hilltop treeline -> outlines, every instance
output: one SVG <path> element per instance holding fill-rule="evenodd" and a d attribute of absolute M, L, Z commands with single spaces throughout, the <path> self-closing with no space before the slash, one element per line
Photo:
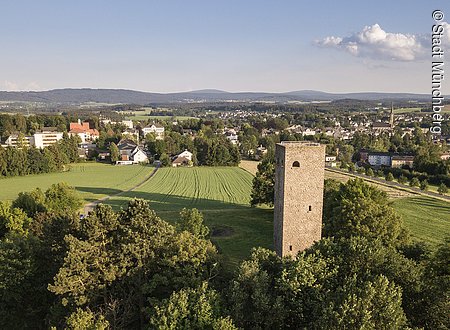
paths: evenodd
<path fill-rule="evenodd" d="M 424 245 L 411 242 L 400 218 L 391 207 L 385 194 L 359 180 L 350 180 L 346 185 L 331 181 L 326 182 L 323 239 L 293 259 L 277 257 L 273 251 L 257 248 L 232 272 L 225 266 L 222 257 L 209 239 L 201 214 L 195 210 L 183 210 L 175 227 L 161 219 L 144 200 L 131 200 L 126 209 L 116 212 L 109 207 L 101 205 L 83 219 L 78 218 L 79 196 L 67 185 L 54 185 L 45 192 L 38 190 L 21 194 L 14 203 L 0 202 L 0 327 L 7 329 L 19 328 L 116 329 L 299 329 L 399 329 L 414 328 L 435 329 L 448 327 L 448 301 L 450 240 L 433 252 Z"/>

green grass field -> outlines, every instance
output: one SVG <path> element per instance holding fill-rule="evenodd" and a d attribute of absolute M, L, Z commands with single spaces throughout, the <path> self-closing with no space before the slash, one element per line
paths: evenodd
<path fill-rule="evenodd" d="M 63 182 L 75 187 L 82 195 L 85 201 L 89 202 L 114 193 L 117 191 L 127 190 L 142 181 L 153 171 L 153 167 L 137 165 L 129 166 L 115 166 L 107 164 L 95 163 L 80 163 L 70 165 L 70 171 L 67 172 L 33 175 L 0 179 L 0 200 L 12 200 L 16 198 L 19 192 L 30 191 L 38 187 L 44 190 L 54 183 Z"/>
<path fill-rule="evenodd" d="M 125 118 L 130 120 L 145 121 L 149 119 L 161 120 L 163 121 L 175 119 L 181 121 L 191 119 L 196 119 L 198 118 L 188 116 L 184 116 L 154 115 L 150 115 L 154 110 L 155 109 L 143 107 L 141 111 L 136 111 L 126 112 L 125 114 Z M 167 108 L 158 108 L 157 111 L 162 112 L 168 112 L 171 110 Z"/>
<path fill-rule="evenodd" d="M 421 112 L 421 108 L 416 107 L 412 107 L 410 108 L 402 108 L 394 109 L 394 114 L 413 113 L 414 112 Z"/>
<path fill-rule="evenodd" d="M 410 231 L 413 239 L 424 241 L 433 245 L 440 243 L 446 236 L 450 236 L 450 203 L 436 199 L 420 196 L 422 197 L 412 197 L 397 199 L 393 202 L 393 206 L 398 213 L 402 215 L 405 225 Z"/>

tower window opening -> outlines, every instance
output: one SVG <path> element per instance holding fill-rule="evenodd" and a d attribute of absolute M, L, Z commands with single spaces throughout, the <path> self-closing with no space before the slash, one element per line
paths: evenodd
<path fill-rule="evenodd" d="M 309 211 L 312 211 L 312 207 L 313 206 L 309 205 Z"/>
<path fill-rule="evenodd" d="M 292 251 L 292 245 L 289 245 L 289 250 Z"/>
<path fill-rule="evenodd" d="M 292 165 L 292 167 L 300 167 L 300 163 L 298 161 L 294 161 Z"/>

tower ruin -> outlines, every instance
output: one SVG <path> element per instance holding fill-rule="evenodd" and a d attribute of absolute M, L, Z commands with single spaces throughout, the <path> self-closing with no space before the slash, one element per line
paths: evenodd
<path fill-rule="evenodd" d="M 276 167 L 275 172 L 274 232 L 274 244 L 276 253 L 280 256 L 290 255 L 295 257 L 297 253 L 309 247 L 316 241 L 321 240 L 323 197 L 325 154 L 325 146 L 317 143 L 298 141 L 284 141 L 276 145 L 275 154 Z"/>

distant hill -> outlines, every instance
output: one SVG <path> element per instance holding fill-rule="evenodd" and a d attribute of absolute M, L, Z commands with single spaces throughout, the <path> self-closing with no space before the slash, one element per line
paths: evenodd
<path fill-rule="evenodd" d="M 382 93 L 372 92 L 350 93 L 328 93 L 319 91 L 309 90 L 294 91 L 285 93 L 245 92 L 229 92 L 212 89 L 207 89 L 194 91 L 174 93 L 154 93 L 120 89 L 94 89 L 84 88 L 82 89 L 58 89 L 46 91 L 34 92 L 12 92 L 0 91 L 0 101 L 36 102 L 53 103 L 76 104 L 91 102 L 117 104 L 115 103 L 137 104 L 141 105 L 150 104 L 189 103 L 190 102 L 228 102 L 232 101 L 241 102 L 291 102 L 330 101 L 344 99 L 371 100 L 393 100 L 430 101 L 430 95 L 424 94 L 400 93 Z"/>

